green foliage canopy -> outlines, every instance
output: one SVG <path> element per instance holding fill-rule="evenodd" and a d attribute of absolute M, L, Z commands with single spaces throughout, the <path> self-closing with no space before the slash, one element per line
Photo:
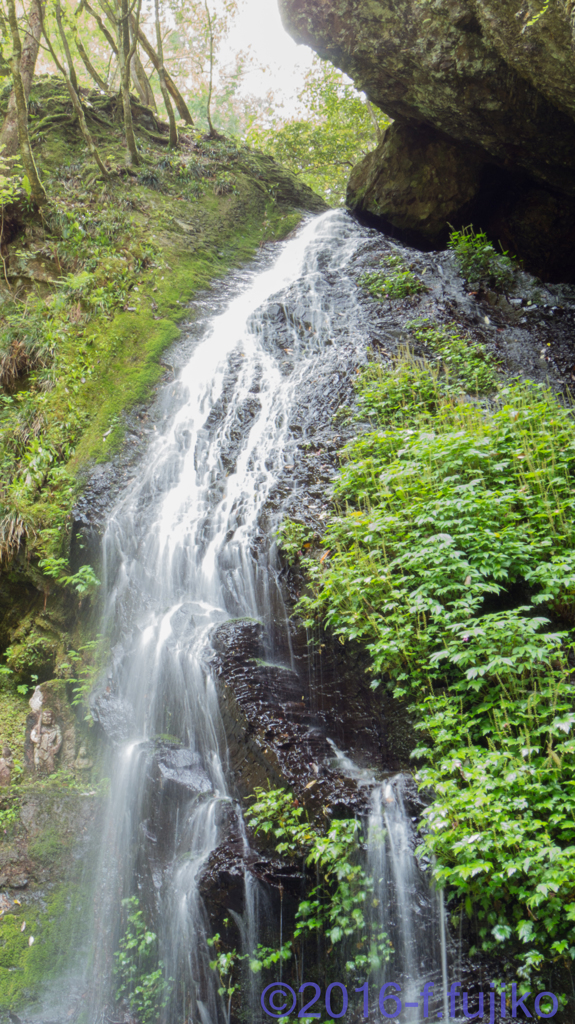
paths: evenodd
<path fill-rule="evenodd" d="M 344 205 L 348 177 L 352 167 L 377 144 L 382 131 L 390 121 L 378 110 L 374 111 L 367 101 L 333 65 L 315 58 L 298 98 L 305 107 L 305 116 L 283 121 L 278 113 L 273 114 L 268 126 L 254 125 L 247 134 L 248 143 L 271 155 L 297 175 L 332 206 Z"/>

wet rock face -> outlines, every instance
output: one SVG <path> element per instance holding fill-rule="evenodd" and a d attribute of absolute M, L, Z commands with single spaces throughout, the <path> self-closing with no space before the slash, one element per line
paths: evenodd
<path fill-rule="evenodd" d="M 187 749 L 168 745 L 160 747 L 156 755 L 156 762 L 158 778 L 161 788 L 168 792 L 178 793 L 182 790 L 190 795 L 210 792 L 213 786 L 203 766 L 200 755 L 196 752 Z"/>
<path fill-rule="evenodd" d="M 259 623 L 235 620 L 216 628 L 212 643 L 217 653 L 214 666 L 220 680 L 220 708 L 228 739 L 231 772 L 240 795 L 247 796 L 257 786 L 278 785 L 289 786 L 311 813 L 344 818 L 364 814 L 369 800 L 369 787 L 354 779 L 336 754 L 343 747 L 359 765 L 369 766 L 370 770 L 391 771 L 408 764 L 413 735 L 409 734 L 400 742 L 401 729 L 410 730 L 406 718 L 395 704 L 393 719 L 382 695 L 374 696 L 365 673 L 367 662 L 364 654 L 349 652 L 339 655 L 333 644 L 326 652 L 319 647 L 315 659 L 303 631 L 293 622 L 290 643 L 294 668 L 263 662 L 264 629 Z M 277 652 L 287 660 L 288 650 Z"/>
<path fill-rule="evenodd" d="M 377 151 L 355 169 L 350 185 L 349 206 L 403 239 L 430 249 L 445 241 L 448 222 L 457 227 L 472 220 L 525 259 L 527 268 L 548 280 L 574 280 L 575 257 L 575 81 L 573 65 L 571 4 L 556 4 L 533 26 L 526 25 L 534 11 L 519 0 L 442 0 L 441 4 L 408 0 L 279 0 L 284 24 L 295 39 L 310 46 L 345 71 L 376 105 L 396 120 Z M 548 265 L 543 262 L 541 231 L 546 237 Z M 564 222 L 559 221 L 555 205 L 560 200 Z M 552 247 L 562 250 L 555 258 Z"/>

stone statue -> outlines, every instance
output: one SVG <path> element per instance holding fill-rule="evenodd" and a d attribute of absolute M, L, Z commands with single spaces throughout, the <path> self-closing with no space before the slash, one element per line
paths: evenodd
<path fill-rule="evenodd" d="M 0 759 L 0 787 L 9 787 L 11 782 L 11 774 L 14 764 L 11 750 L 9 746 L 5 745 L 2 751 L 2 756 Z"/>
<path fill-rule="evenodd" d="M 32 696 L 29 700 L 29 705 L 32 710 L 35 714 L 39 714 L 41 712 L 43 703 L 43 696 L 42 691 L 40 686 L 36 686 Z"/>
<path fill-rule="evenodd" d="M 36 770 L 51 774 L 55 768 L 55 759 L 62 746 L 63 741 L 61 727 L 55 722 L 53 714 L 49 709 L 39 713 L 38 721 L 32 730 L 30 736 L 31 741 L 34 746 L 34 765 Z"/>
<path fill-rule="evenodd" d="M 79 749 L 76 759 L 74 762 L 74 769 L 85 770 L 93 768 L 93 761 L 88 757 L 86 748 L 83 744 Z"/>

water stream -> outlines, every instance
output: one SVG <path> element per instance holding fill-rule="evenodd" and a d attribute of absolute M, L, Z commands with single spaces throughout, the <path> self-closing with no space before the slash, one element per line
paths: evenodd
<path fill-rule="evenodd" d="M 414 853 L 417 835 L 406 805 L 405 792 L 414 786 L 410 777 L 400 774 L 375 787 L 372 791 L 368 838 L 368 869 L 375 882 L 376 919 L 392 945 L 392 954 L 382 973 L 382 982 L 391 981 L 401 985 L 403 1002 L 421 1010 L 421 997 L 426 985 L 430 986 L 430 1006 L 442 1006 L 443 1018 L 448 1019 L 447 940 L 442 895 L 430 886 L 428 877 L 420 868 Z M 415 1020 L 413 1012 L 408 1019 Z"/>
<path fill-rule="evenodd" d="M 199 880 L 230 819 L 241 817 L 227 770 L 227 750 L 212 667 L 211 635 L 215 626 L 233 618 L 249 617 L 263 622 L 270 661 L 277 655 L 273 641 L 286 617 L 270 561 L 275 559 L 273 544 L 262 543 L 262 512 L 283 471 L 298 458 L 296 439 L 290 428 L 290 412 L 302 384 L 320 367 L 326 346 L 342 327 L 340 305 L 345 301 L 347 334 L 365 346 L 356 316 L 357 287 L 346 271 L 366 232 L 344 215 L 332 212 L 313 220 L 282 248 L 273 265 L 245 274 L 234 298 L 207 326 L 166 399 L 167 417 L 136 480 L 111 514 L 103 541 L 106 600 L 103 632 L 111 638 L 112 656 L 98 715 L 116 720 L 116 753 L 95 884 L 97 938 L 89 1020 L 102 1021 L 110 1004 L 113 958 L 121 927 L 121 901 L 136 892 L 159 923 L 160 953 L 166 976 L 175 981 L 166 1019 L 215 1024 L 224 1018 L 205 936 L 211 933 Z M 442 982 L 440 914 L 414 861 L 399 781 L 373 785 L 369 862 L 377 882 L 383 927 L 391 933 L 400 960 L 393 967 L 416 986 L 423 976 Z M 257 938 L 257 888 L 250 883 L 241 925 L 246 946 Z M 279 348 L 270 311 L 290 295 L 289 344 Z M 377 838 L 383 824 L 389 839 Z"/>

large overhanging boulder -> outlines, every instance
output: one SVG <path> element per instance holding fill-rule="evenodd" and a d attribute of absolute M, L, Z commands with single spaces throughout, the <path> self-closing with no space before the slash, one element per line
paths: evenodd
<path fill-rule="evenodd" d="M 472 221 L 524 257 L 528 268 L 551 279 L 575 280 L 575 105 L 574 0 L 552 0 L 544 16 L 529 26 L 536 9 L 523 0 L 278 0 L 285 26 L 295 39 L 310 46 L 349 75 L 371 100 L 396 121 L 376 150 L 353 171 L 348 199 L 351 208 L 408 240 L 429 247 L 444 243 L 449 224 L 456 226 Z"/>

